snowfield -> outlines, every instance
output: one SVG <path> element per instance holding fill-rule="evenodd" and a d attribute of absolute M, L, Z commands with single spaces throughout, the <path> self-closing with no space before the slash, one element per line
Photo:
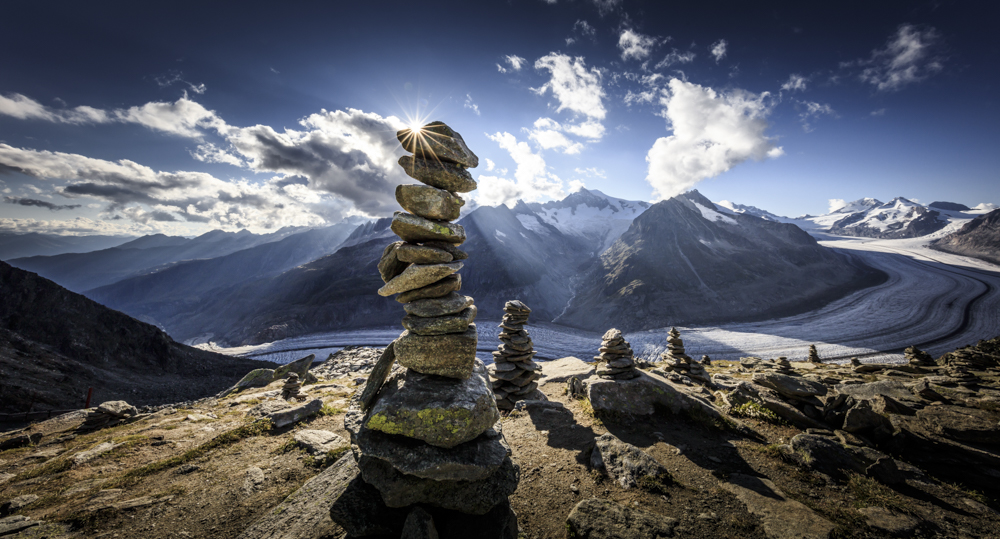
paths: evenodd
<path fill-rule="evenodd" d="M 679 327 L 688 354 L 697 360 L 707 354 L 713 359 L 733 360 L 746 356 L 772 357 L 786 356 L 793 361 L 806 359 L 809 344 L 816 344 L 821 358 L 840 362 L 856 356 L 863 362 L 903 362 L 902 349 L 914 344 L 935 356 L 979 340 L 1000 335 L 1000 266 L 970 258 L 933 251 L 925 246 L 931 240 L 949 233 L 962 224 L 958 221 L 932 235 L 911 239 L 879 240 L 830 236 L 813 231 L 822 245 L 841 251 L 887 273 L 890 277 L 886 283 L 856 293 L 811 312 L 780 319 L 749 323 L 726 324 L 715 327 Z M 314 352 L 321 361 L 325 355 L 347 345 L 385 346 L 402 332 L 401 326 L 321 333 L 254 346 L 222 349 L 209 342 L 198 346 L 219 352 L 284 363 Z M 601 335 L 531 319 L 528 328 L 540 359 L 554 359 L 571 355 L 590 360 L 597 352 Z M 668 327 L 626 334 L 637 357 L 654 360 L 664 351 Z M 480 358 L 491 363 L 491 351 L 497 348 L 498 320 L 478 320 Z"/>

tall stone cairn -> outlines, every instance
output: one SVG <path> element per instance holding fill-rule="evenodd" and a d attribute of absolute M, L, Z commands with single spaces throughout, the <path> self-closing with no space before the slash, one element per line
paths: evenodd
<path fill-rule="evenodd" d="M 459 134 L 440 121 L 419 128 L 399 131 L 396 136 L 410 154 L 398 159 L 407 174 L 424 185 L 398 185 L 394 194 L 405 212 L 395 212 L 390 229 L 402 239 L 387 246 L 377 266 L 385 285 L 377 292 L 383 296 L 395 295 L 407 314 L 402 319 L 403 332 L 380 359 L 364 391 L 354 398 L 345 420 L 363 483 L 353 484 L 331 507 L 331 518 L 353 536 L 387 533 L 399 536 L 402 517 L 428 510 L 438 525 L 477 516 L 490 532 L 490 537 L 516 537 L 516 520 L 507 500 L 516 488 L 520 475 L 500 430 L 500 416 L 484 363 L 476 358 L 476 309 L 472 297 L 461 295 L 460 269 L 468 255 L 457 247 L 466 239 L 464 228 L 454 223 L 464 202 L 458 193 L 470 192 L 478 187 L 466 168 L 478 166 L 478 157 L 470 151 Z"/>
<path fill-rule="evenodd" d="M 525 398 L 538 387 L 537 381 L 540 377 L 540 366 L 531 359 L 535 354 L 531 339 L 524 327 L 532 310 L 519 300 L 506 302 L 504 309 L 505 313 L 499 326 L 502 330 L 499 336 L 500 344 L 497 351 L 493 352 L 495 364 L 489 369 L 498 409 L 511 411 L 517 401 Z"/>
<path fill-rule="evenodd" d="M 686 355 L 683 341 L 680 337 L 680 332 L 674 327 L 668 332 L 667 345 L 667 351 L 660 356 L 663 363 L 663 368 L 668 371 L 677 371 L 684 372 L 689 371 L 692 362 L 692 358 Z"/>
<path fill-rule="evenodd" d="M 620 330 L 612 328 L 603 335 L 599 355 L 594 358 L 598 363 L 596 374 L 603 379 L 626 380 L 638 377 L 639 373 L 636 369 L 632 350 L 629 343 L 624 339 Z"/>
<path fill-rule="evenodd" d="M 811 344 L 809 347 L 808 356 L 808 361 L 812 363 L 823 363 L 819 356 L 815 344 Z"/>

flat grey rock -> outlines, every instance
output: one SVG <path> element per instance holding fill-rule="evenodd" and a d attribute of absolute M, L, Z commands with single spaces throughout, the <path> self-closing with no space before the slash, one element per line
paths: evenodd
<path fill-rule="evenodd" d="M 273 422 L 275 428 L 281 428 L 298 422 L 313 414 L 318 413 L 322 408 L 324 402 L 320 399 L 315 399 L 303 405 L 289 408 L 274 412 L 265 416 Z"/>
<path fill-rule="evenodd" d="M 569 513 L 566 524 L 567 536 L 577 539 L 656 539 L 672 537 L 678 521 L 677 519 L 654 514 L 606 500 L 591 498 L 580 502 Z"/>
<path fill-rule="evenodd" d="M 735 495 L 746 507 L 750 513 L 760 518 L 761 524 L 768 536 L 774 539 L 827 539 L 834 528 L 834 524 L 823 518 L 801 503 L 787 498 L 769 479 L 737 474 L 732 474 L 727 482 L 721 482 L 719 486 Z"/>
<path fill-rule="evenodd" d="M 411 264 L 402 272 L 394 277 L 378 290 L 378 294 L 382 296 L 389 296 L 421 288 L 436 282 L 460 270 L 463 266 L 463 262 L 452 262 L 444 264 Z"/>
<path fill-rule="evenodd" d="M 460 379 L 468 378 L 473 371 L 475 360 L 475 354 L 478 337 L 475 324 L 469 324 L 464 332 L 441 335 L 419 335 L 408 330 L 403 332 L 393 345 L 397 362 L 403 366 L 421 373 Z"/>
<path fill-rule="evenodd" d="M 637 447 L 621 440 L 609 433 L 607 433 L 597 438 L 591 458 L 591 464 L 594 468 L 605 472 L 613 480 L 626 489 L 640 485 L 644 478 L 666 485 L 673 483 L 673 479 L 669 471 L 652 457 Z"/>
<path fill-rule="evenodd" d="M 818 382 L 814 382 L 797 376 L 791 376 L 775 373 L 758 373 L 753 375 L 752 379 L 753 383 L 775 390 L 780 394 L 789 397 L 799 397 L 822 396 L 827 394 L 828 390 L 826 385 Z"/>
<path fill-rule="evenodd" d="M 324 455 L 329 452 L 350 444 L 336 433 L 324 430 L 314 430 L 308 429 L 295 432 L 293 438 L 297 444 L 311 454 L 316 455 Z"/>
<path fill-rule="evenodd" d="M 627 380 L 608 380 L 593 376 L 585 381 L 588 399 L 595 411 L 635 415 L 649 415 L 654 413 L 656 405 L 666 406 L 674 413 L 682 413 L 694 410 L 712 417 L 722 418 L 722 414 L 706 399 L 684 386 L 672 383 L 661 377 L 636 370 L 638 377 Z"/>

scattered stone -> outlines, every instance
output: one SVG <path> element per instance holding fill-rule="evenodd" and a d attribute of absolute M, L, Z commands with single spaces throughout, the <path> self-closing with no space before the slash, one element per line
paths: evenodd
<path fill-rule="evenodd" d="M 735 495 L 746 507 L 749 512 L 759 518 L 762 526 L 769 537 L 776 539 L 827 539 L 835 526 L 829 521 L 823 518 L 801 503 L 787 498 L 769 479 L 750 476 L 742 474 L 732 474 L 727 482 L 722 482 L 719 486 Z"/>
<path fill-rule="evenodd" d="M 674 413 L 688 413 L 703 414 L 708 417 L 721 420 L 723 416 L 700 392 L 668 381 L 655 375 L 639 371 L 639 375 L 635 378 L 627 380 L 609 380 L 598 377 L 592 377 L 585 381 L 588 399 L 595 412 L 602 413 L 637 415 L 649 415 L 654 413 L 657 405 L 667 407 Z"/>
<path fill-rule="evenodd" d="M 266 415 L 273 423 L 275 428 L 281 428 L 298 422 L 318 412 L 322 409 L 323 403 L 322 399 L 315 399 L 296 407 L 279 410 Z"/>
<path fill-rule="evenodd" d="M 461 208 L 464 204 L 464 200 L 449 191 L 425 185 L 397 185 L 395 192 L 396 201 L 408 212 L 431 219 L 451 221 L 459 218 Z"/>
<path fill-rule="evenodd" d="M 647 539 L 673 537 L 678 520 L 629 507 L 611 501 L 595 498 L 580 501 L 570 513 L 567 519 L 567 536 L 579 539 Z"/>
<path fill-rule="evenodd" d="M 324 455 L 333 450 L 349 445 L 347 441 L 335 433 L 324 430 L 314 430 L 309 429 L 296 432 L 293 436 L 294 441 L 301 447 L 313 455 Z"/>
<path fill-rule="evenodd" d="M 265 481 L 265 476 L 264 472 L 260 467 L 252 466 L 245 471 L 244 476 L 244 481 L 242 487 L 242 491 L 245 496 L 252 494 L 260 488 Z"/>
<path fill-rule="evenodd" d="M 622 488 L 627 489 L 637 486 L 648 488 L 663 488 L 673 483 L 673 478 L 667 469 L 650 456 L 638 448 L 619 439 L 609 432 L 597 438 L 591 458 L 591 467 L 606 473 L 613 480 L 620 484 Z"/>
<path fill-rule="evenodd" d="M 193 464 L 187 463 L 178 467 L 174 473 L 178 475 L 186 475 L 197 471 L 201 469 L 199 466 Z"/>

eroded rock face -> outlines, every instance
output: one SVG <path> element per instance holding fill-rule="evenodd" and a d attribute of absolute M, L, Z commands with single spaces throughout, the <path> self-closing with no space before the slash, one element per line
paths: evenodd
<path fill-rule="evenodd" d="M 474 367 L 467 378 L 457 383 L 452 379 L 424 374 L 411 370 L 394 374 L 387 380 L 365 421 L 367 428 L 390 434 L 399 435 L 417 439 L 438 447 L 451 448 L 457 445 L 474 439 L 496 423 L 499 417 L 482 362 L 476 359 Z"/>

